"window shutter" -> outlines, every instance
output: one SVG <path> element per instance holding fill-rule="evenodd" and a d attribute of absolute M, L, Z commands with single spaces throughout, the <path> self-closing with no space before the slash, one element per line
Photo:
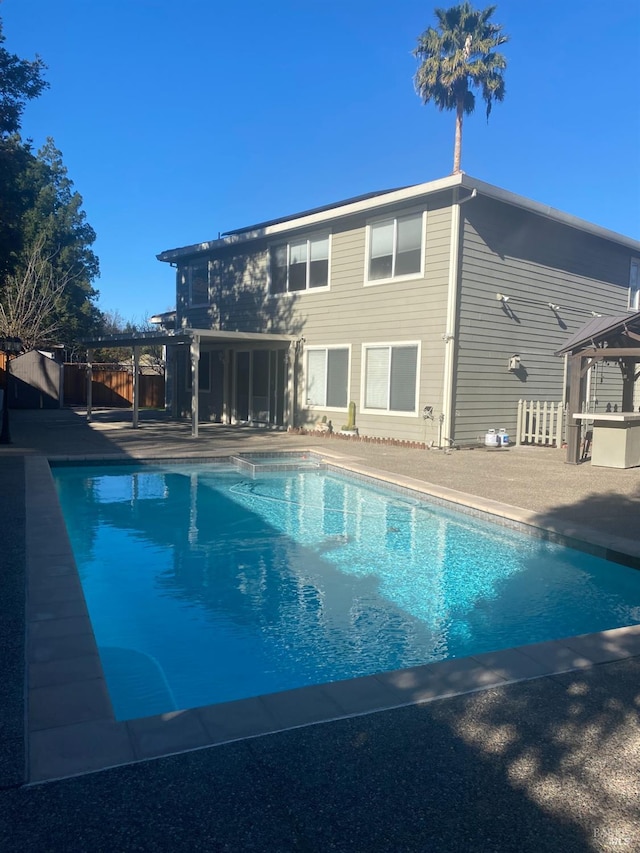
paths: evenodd
<path fill-rule="evenodd" d="M 322 406 L 326 405 L 325 399 L 326 377 L 326 360 L 327 350 L 309 350 L 307 354 L 307 394 L 306 405 L 312 405 Z"/>
<path fill-rule="evenodd" d="M 331 407 L 342 408 L 347 408 L 348 368 L 348 349 L 329 349 L 327 361 L 327 382 L 326 405 Z"/>
<path fill-rule="evenodd" d="M 373 280 L 391 277 L 393 272 L 392 268 L 394 229 L 394 220 L 390 220 L 381 223 L 377 223 L 371 226 L 370 235 L 371 246 L 370 247 L 370 257 L 369 278 Z"/>
<path fill-rule="evenodd" d="M 282 245 L 271 248 L 271 293 L 277 294 L 286 292 L 287 280 L 287 245 Z"/>
<path fill-rule="evenodd" d="M 310 264 L 309 287 L 325 287 L 328 283 L 328 263 L 329 241 L 328 237 L 310 239 Z"/>
<path fill-rule="evenodd" d="M 307 240 L 290 244 L 289 269 L 289 291 L 296 291 L 305 290 L 307 285 Z"/>
<path fill-rule="evenodd" d="M 417 349 L 416 345 L 406 347 L 392 347 L 390 379 L 390 411 L 415 411 L 416 407 Z"/>
<path fill-rule="evenodd" d="M 407 217 L 398 220 L 396 264 L 394 274 L 398 276 L 419 273 L 421 266 L 422 224 L 422 215 Z"/>
<path fill-rule="evenodd" d="M 389 356 L 390 352 L 388 347 L 374 347 L 366 349 L 366 373 L 365 408 L 388 410 L 389 364 Z"/>

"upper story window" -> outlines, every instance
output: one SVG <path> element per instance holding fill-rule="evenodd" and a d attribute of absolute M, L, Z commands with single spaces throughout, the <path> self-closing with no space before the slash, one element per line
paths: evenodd
<path fill-rule="evenodd" d="M 636 311 L 640 310 L 640 258 L 631 258 L 629 290 L 629 308 Z"/>
<path fill-rule="evenodd" d="M 368 253 L 367 282 L 377 282 L 406 277 L 414 277 L 422 273 L 423 253 L 423 213 L 418 213 L 374 222 L 368 226 Z"/>
<path fill-rule="evenodd" d="M 289 242 L 289 243 L 271 247 L 271 293 L 275 294 L 304 291 L 310 289 L 325 288 L 329 287 L 329 235 L 321 235 Z"/>
<path fill-rule="evenodd" d="M 185 273 L 187 292 L 187 298 L 189 306 L 194 306 L 205 305 L 209 303 L 209 263 L 206 261 L 188 266 Z"/>

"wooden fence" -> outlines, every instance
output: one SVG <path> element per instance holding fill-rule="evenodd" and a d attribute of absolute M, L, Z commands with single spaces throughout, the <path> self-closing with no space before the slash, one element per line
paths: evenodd
<path fill-rule="evenodd" d="M 531 444 L 561 447 L 566 439 L 566 412 L 561 403 L 519 400 L 518 405 L 516 434 L 515 439 L 517 445 L 524 444 Z"/>
<path fill-rule="evenodd" d="M 130 407 L 133 403 L 133 376 L 130 371 L 116 369 L 106 366 L 93 365 L 92 376 L 92 406 L 97 407 Z M 86 405 L 87 399 L 86 364 L 73 364 L 64 365 L 64 405 Z M 146 408 L 164 408 L 165 384 L 164 374 L 142 374 L 138 376 L 139 384 L 139 406 Z"/>

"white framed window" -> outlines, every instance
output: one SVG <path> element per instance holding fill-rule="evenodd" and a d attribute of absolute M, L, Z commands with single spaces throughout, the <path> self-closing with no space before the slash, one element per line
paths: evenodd
<path fill-rule="evenodd" d="M 198 388 L 199 392 L 211 392 L 211 351 L 200 351 L 198 371 Z M 192 388 L 192 381 L 191 360 L 187 352 L 186 365 L 186 387 L 190 392 Z"/>
<path fill-rule="evenodd" d="M 636 311 L 640 310 L 640 258 L 632 258 L 630 266 L 629 291 L 629 308 Z"/>
<path fill-rule="evenodd" d="M 335 345 L 326 347 L 310 347 L 306 349 L 305 389 L 306 393 L 305 399 L 307 407 L 317 407 L 327 409 L 346 410 L 348 406 L 349 392 L 350 346 Z"/>
<path fill-rule="evenodd" d="M 183 275 L 186 288 L 187 300 L 189 307 L 208 305 L 209 301 L 209 265 L 208 261 L 201 261 L 201 262 L 190 264 L 184 271 Z"/>
<path fill-rule="evenodd" d="M 320 234 L 270 247 L 270 293 L 277 294 L 323 289 L 329 288 L 330 251 L 330 234 Z"/>
<path fill-rule="evenodd" d="M 362 386 L 361 410 L 364 412 L 403 415 L 417 415 L 417 409 L 420 350 L 420 342 L 399 342 L 363 344 L 363 362 L 364 379 Z"/>
<path fill-rule="evenodd" d="M 423 275 L 424 253 L 425 218 L 424 213 L 418 212 L 392 218 L 374 221 L 367 225 L 366 242 L 366 250 L 367 254 L 365 283 L 374 284 L 400 279 L 416 278 Z"/>

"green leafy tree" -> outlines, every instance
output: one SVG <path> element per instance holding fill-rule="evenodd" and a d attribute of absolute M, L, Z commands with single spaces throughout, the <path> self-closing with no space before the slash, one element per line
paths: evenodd
<path fill-rule="evenodd" d="M 22 219 L 32 200 L 32 195 L 25 184 L 24 177 L 27 170 L 34 158 L 29 144 L 23 142 L 17 134 L 5 137 L 0 134 L 0 297 L 5 277 L 15 272 L 23 245 Z"/>
<path fill-rule="evenodd" d="M 19 134 L 23 112 L 28 101 L 39 96 L 48 84 L 43 78 L 44 64 L 39 57 L 31 61 L 21 59 L 4 48 L 5 38 L 0 20 L 0 307 L 4 325 L 23 329 L 27 344 L 50 343 L 53 335 L 73 349 L 80 337 L 93 334 L 100 328 L 101 316 L 95 302 L 98 294 L 91 284 L 99 274 L 98 259 L 91 248 L 96 236 L 82 209 L 82 197 L 74 189 L 61 155 L 50 138 L 35 156 L 29 142 L 23 141 Z M 38 330 L 42 331 L 41 339 L 37 340 Z M 43 319 L 44 305 L 47 317 Z"/>
<path fill-rule="evenodd" d="M 474 112 L 476 99 L 473 89 L 479 90 L 486 105 L 487 120 L 494 101 L 502 101 L 505 93 L 503 73 L 507 65 L 506 58 L 495 49 L 507 42 L 509 37 L 502 32 L 502 26 L 489 21 L 497 7 L 492 6 L 480 11 L 474 9 L 469 2 L 446 9 L 434 9 L 438 23 L 436 28 L 430 27 L 418 38 L 418 45 L 412 54 L 421 62 L 414 79 L 416 90 L 425 104 L 432 101 L 441 110 L 455 110 L 456 118 L 453 173 L 460 173 L 463 115 Z"/>
<path fill-rule="evenodd" d="M 82 207 L 82 197 L 74 188 L 62 159 L 62 155 L 49 138 L 25 171 L 24 180 L 32 198 L 32 204 L 24 215 L 22 224 L 24 245 L 29 248 L 42 241 L 44 254 L 48 257 L 57 281 L 66 281 L 56 306 L 57 327 L 61 342 L 70 345 L 82 337 L 94 335 L 100 328 L 102 316 L 95 303 L 98 293 L 91 284 L 99 274 L 99 262 L 91 247 L 96 237 L 94 230 L 88 223 Z"/>
<path fill-rule="evenodd" d="M 0 20 L 0 134 L 9 135 L 17 133 L 21 125 L 21 118 L 27 101 L 39 96 L 45 88 L 49 85 L 42 76 L 45 66 L 42 60 L 38 57 L 31 61 L 22 59 L 6 50 L 3 46 L 6 39 L 3 32 L 2 22 Z"/>
<path fill-rule="evenodd" d="M 39 96 L 48 85 L 43 76 L 45 65 L 38 56 L 33 60 L 22 59 L 6 49 L 2 23 L 0 19 L 0 287 L 4 275 L 13 272 L 22 245 L 21 218 L 29 203 L 29 195 L 20 179 L 33 156 L 29 145 L 21 140 L 19 134 L 22 114 L 28 101 Z"/>

